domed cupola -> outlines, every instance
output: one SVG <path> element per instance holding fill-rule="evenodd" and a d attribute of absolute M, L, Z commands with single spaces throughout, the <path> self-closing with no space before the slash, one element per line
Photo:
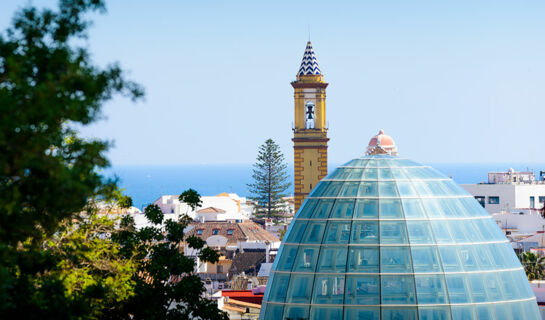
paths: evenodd
<path fill-rule="evenodd" d="M 410 319 L 450 320 L 485 319 L 540 319 L 535 297 L 526 278 L 524 271 L 508 241 L 495 222 L 474 198 L 450 179 L 429 166 L 393 156 L 393 140 L 381 132 L 369 142 L 377 150 L 340 166 L 317 184 L 296 214 L 286 233 L 270 274 L 260 316 L 263 320 L 292 319 Z M 390 152 L 379 152 L 378 148 L 390 148 Z"/>
<path fill-rule="evenodd" d="M 367 148 L 366 153 L 367 155 L 384 154 L 388 154 L 393 156 L 397 156 L 398 154 L 397 148 L 394 141 L 390 136 L 386 135 L 382 129 L 381 129 L 378 134 L 372 137 Z"/>

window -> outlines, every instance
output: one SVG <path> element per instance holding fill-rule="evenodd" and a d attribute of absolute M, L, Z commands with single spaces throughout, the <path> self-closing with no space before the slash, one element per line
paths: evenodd
<path fill-rule="evenodd" d="M 475 199 L 480 203 L 482 207 L 485 207 L 485 197 L 483 196 L 475 196 Z"/>
<path fill-rule="evenodd" d="M 489 196 L 488 199 L 488 204 L 500 204 L 500 200 L 499 196 Z"/>
<path fill-rule="evenodd" d="M 539 203 L 544 204 L 545 204 L 545 196 L 539 196 L 538 199 Z"/>
<path fill-rule="evenodd" d="M 535 198 L 534 196 L 530 196 L 530 208 L 535 208 Z"/>
<path fill-rule="evenodd" d="M 213 233 L 213 235 L 217 235 L 219 233 L 219 229 L 213 229 L 212 235 Z"/>
<path fill-rule="evenodd" d="M 203 233 L 203 229 L 198 229 L 196 233 L 198 235 L 202 235 Z"/>
<path fill-rule="evenodd" d="M 219 265 L 217 267 L 217 273 L 223 273 L 223 266 Z"/>
<path fill-rule="evenodd" d="M 234 229 L 228 229 L 227 233 L 228 235 L 232 235 L 234 231 Z"/>

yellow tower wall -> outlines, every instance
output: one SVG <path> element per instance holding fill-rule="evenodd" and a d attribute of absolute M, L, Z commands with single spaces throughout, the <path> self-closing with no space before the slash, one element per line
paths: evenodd
<path fill-rule="evenodd" d="M 323 177 L 327 176 L 327 144 L 328 140 L 327 135 L 326 108 L 325 102 L 326 96 L 325 90 L 328 84 L 324 82 L 322 75 L 302 75 L 297 77 L 297 81 L 291 83 L 294 88 L 295 109 L 294 136 L 293 140 L 294 144 L 294 196 L 295 210 L 297 211 L 307 196 Z M 310 129 L 306 129 L 306 103 L 310 101 L 314 102 L 315 120 L 314 128 Z"/>

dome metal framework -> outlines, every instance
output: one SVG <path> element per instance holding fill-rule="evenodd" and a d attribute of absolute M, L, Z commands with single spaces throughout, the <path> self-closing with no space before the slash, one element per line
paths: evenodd
<path fill-rule="evenodd" d="M 307 198 L 289 227 L 273 265 L 263 302 L 260 319 L 411 319 L 445 320 L 450 319 L 540 319 L 536 301 L 520 263 L 506 238 L 490 216 L 473 197 L 451 180 L 432 168 L 409 160 L 384 154 L 367 156 L 347 162 L 321 181 Z"/>

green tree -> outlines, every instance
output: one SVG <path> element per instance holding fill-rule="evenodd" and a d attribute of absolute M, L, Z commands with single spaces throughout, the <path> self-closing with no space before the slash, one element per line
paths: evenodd
<path fill-rule="evenodd" d="M 59 270 L 67 257 L 52 250 L 46 250 L 46 240 L 54 237 L 64 223 L 77 217 L 92 196 L 105 195 L 113 189 L 114 183 L 103 178 L 96 170 L 109 165 L 103 154 L 109 145 L 105 141 L 84 139 L 78 136 L 75 127 L 88 124 L 96 120 L 103 104 L 116 93 L 136 99 L 143 95 L 142 89 L 135 83 L 125 80 L 122 70 L 116 64 L 103 68 L 93 66 L 86 47 L 74 45 L 84 43 L 85 32 L 89 23 L 83 16 L 90 11 L 104 11 L 104 3 L 99 0 L 62 0 L 57 11 L 27 7 L 16 13 L 11 26 L 0 37 L 0 318 L 55 318 L 88 317 L 91 306 L 86 305 L 87 299 L 70 293 L 66 286 L 69 282 Z M 100 299 L 106 297 L 99 285 L 87 287 L 86 292 Z M 84 255 L 74 254 L 75 259 L 85 259 Z"/>
<path fill-rule="evenodd" d="M 0 319 L 108 319 L 179 318 L 226 319 L 214 304 L 201 298 L 202 284 L 192 273 L 194 262 L 180 254 L 179 242 L 183 239 L 183 230 L 189 220 L 164 222 L 165 232 L 159 227 L 164 217 L 151 207 L 146 213 L 155 226 L 137 230 L 129 216 L 120 221 L 99 215 L 94 204 L 98 201 L 110 201 L 118 194 L 115 182 L 105 178 L 98 172 L 109 165 L 104 153 L 108 147 L 107 141 L 80 138 L 74 128 L 90 124 L 98 118 L 103 104 L 117 93 L 136 100 L 143 95 L 142 87 L 126 80 L 120 67 L 114 64 L 102 69 L 93 65 L 85 45 L 86 32 L 89 22 L 84 16 L 91 11 L 106 11 L 103 0 L 59 0 L 59 10 L 24 8 L 15 15 L 11 28 L 0 35 Z M 185 239 L 192 248 L 199 249 L 202 260 L 217 260 L 217 252 L 204 247 L 201 239 Z M 121 207 L 129 206 L 132 200 L 125 198 L 116 198 Z"/>
<path fill-rule="evenodd" d="M 279 213 L 282 202 L 282 197 L 286 196 L 285 192 L 291 184 L 288 180 L 289 176 L 287 172 L 287 165 L 284 161 L 284 157 L 278 145 L 271 139 L 267 139 L 264 144 L 259 147 L 257 161 L 254 165 L 252 177 L 254 182 L 247 185 L 251 194 L 250 198 L 255 201 L 256 208 L 258 215 L 265 215 L 269 217 L 273 216 Z"/>
<path fill-rule="evenodd" d="M 544 273 L 545 265 L 545 257 L 541 257 L 534 253 L 530 252 L 522 252 L 519 256 L 522 266 L 523 266 L 529 281 L 536 280 L 541 280 L 545 278 L 545 271 Z"/>

